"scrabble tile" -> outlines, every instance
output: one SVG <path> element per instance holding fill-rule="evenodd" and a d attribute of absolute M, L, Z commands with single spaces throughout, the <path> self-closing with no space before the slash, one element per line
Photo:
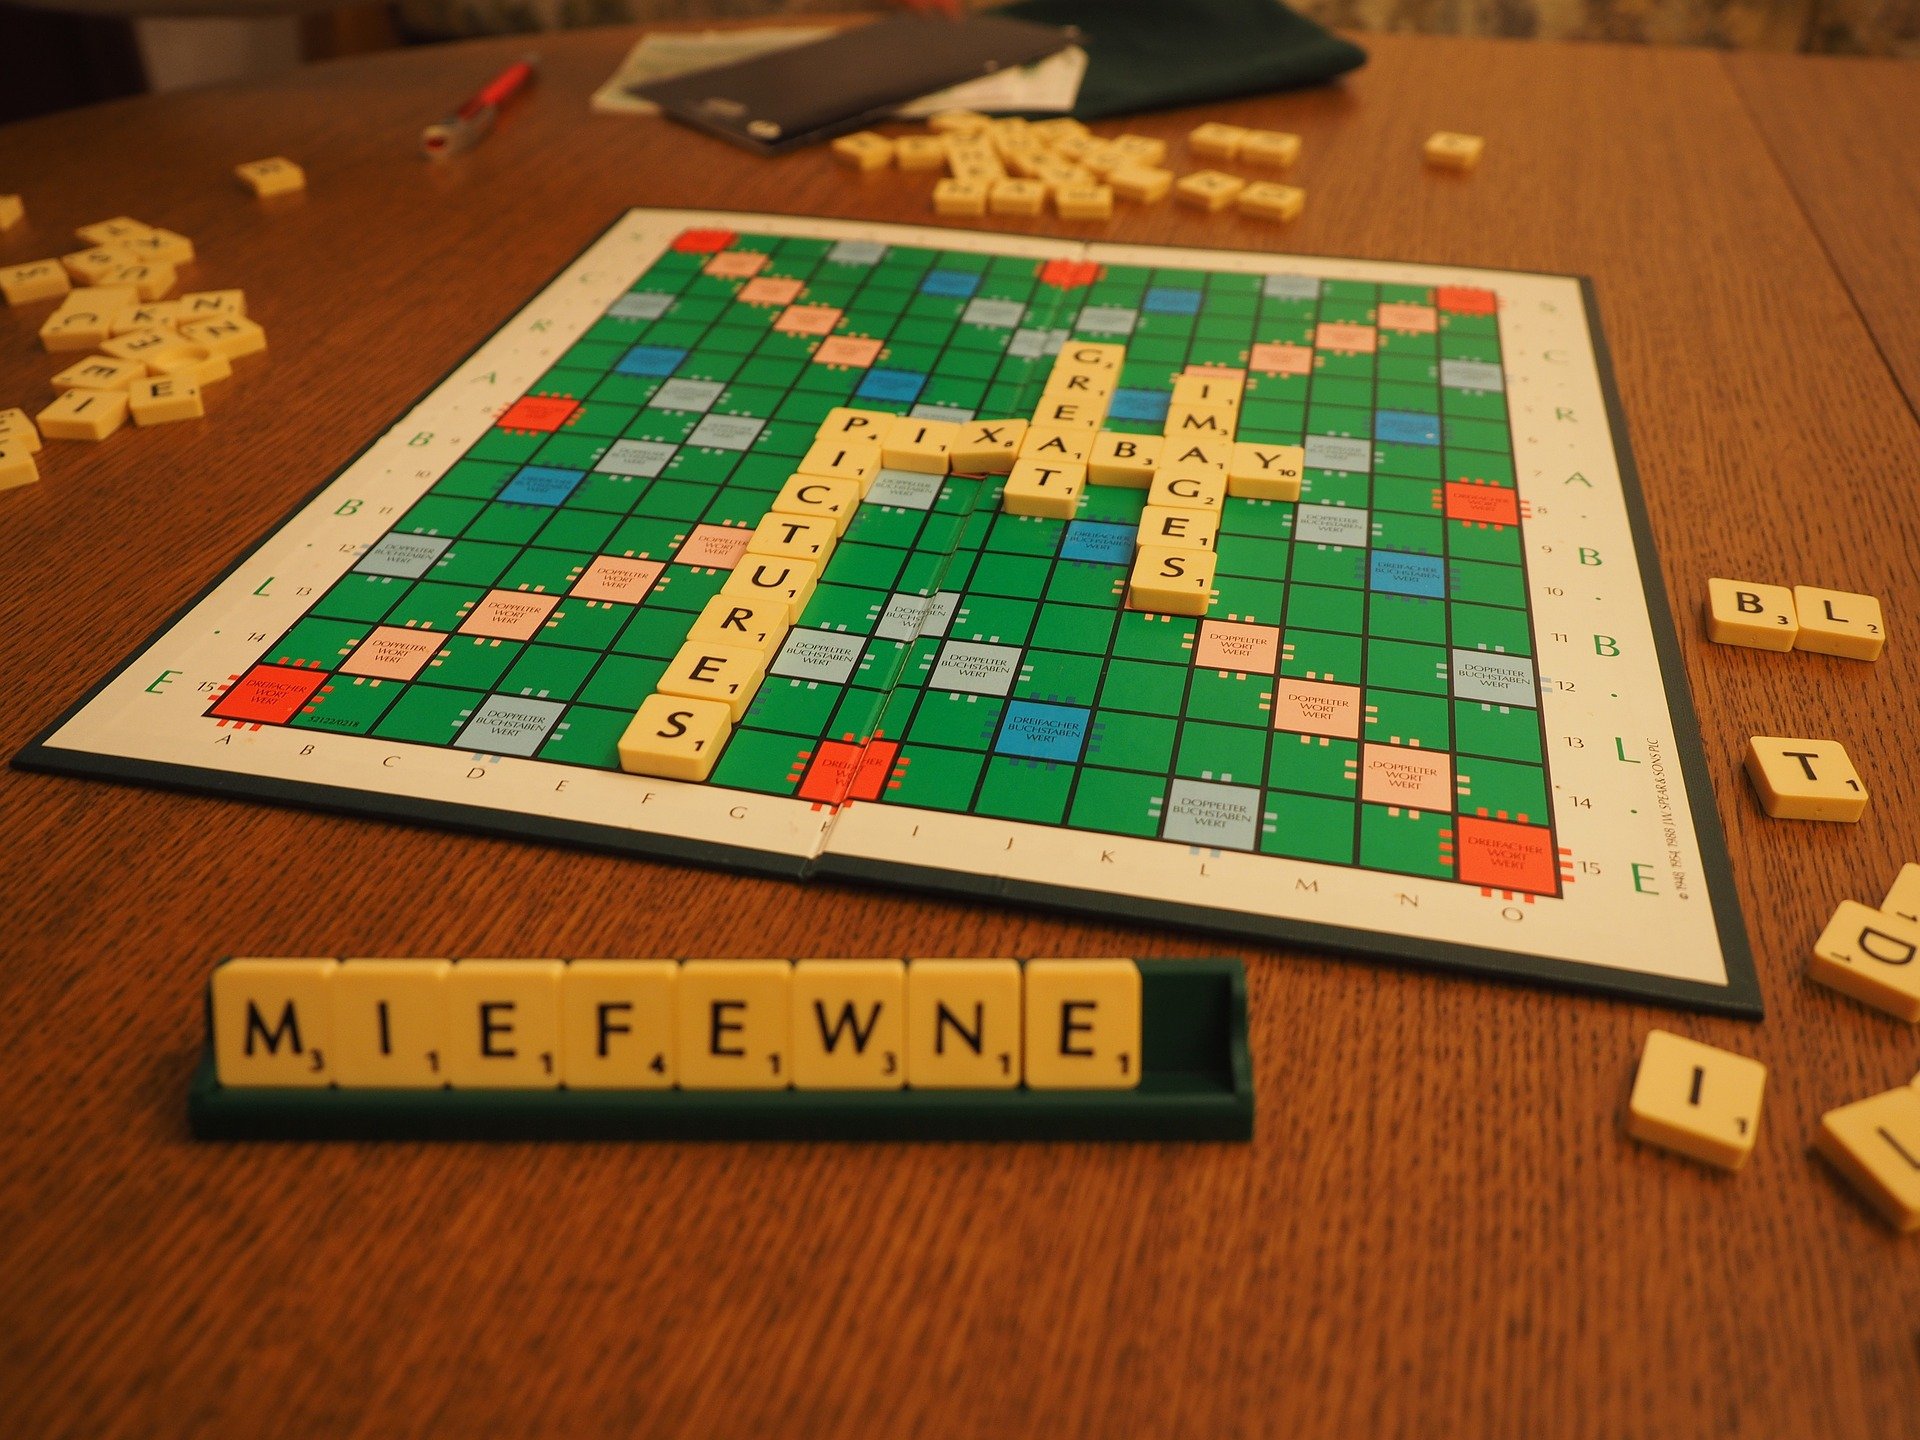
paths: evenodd
<path fill-rule="evenodd" d="M 120 429 L 128 417 L 128 395 L 125 391 L 71 390 L 64 392 L 51 404 L 41 410 L 36 418 L 39 431 L 45 438 L 98 441 Z"/>
<path fill-rule="evenodd" d="M 1477 167 L 1485 144 L 1482 137 L 1451 132 L 1441 131 L 1431 135 L 1423 144 L 1422 153 L 1427 164 L 1439 168 L 1467 171 Z"/>
<path fill-rule="evenodd" d="M 772 512 L 825 520 L 833 526 L 836 537 L 844 534 L 847 525 L 862 500 L 861 487 L 857 481 L 796 474 L 788 479 L 770 506 Z"/>
<path fill-rule="evenodd" d="M 205 413 L 203 396 L 199 386 L 191 380 L 171 375 L 162 375 L 134 381 L 127 390 L 129 412 L 136 425 L 144 427 L 203 417 Z"/>
<path fill-rule="evenodd" d="M 1193 154 L 1202 158 L 1229 160 L 1236 158 L 1241 142 L 1249 132 L 1243 127 L 1217 122 L 1207 122 L 1188 132 L 1188 145 Z"/>
<path fill-rule="evenodd" d="M 1144 506 L 1138 528 L 1139 546 L 1186 550 L 1212 551 L 1217 549 L 1219 518 L 1217 512 L 1150 505 Z"/>
<path fill-rule="evenodd" d="M 1065 346 L 1055 360 L 1054 369 L 1080 368 L 1109 371 L 1117 375 L 1125 359 L 1126 347 L 1120 344 L 1075 341 Z"/>
<path fill-rule="evenodd" d="M 40 476 L 33 452 L 26 448 L 25 441 L 8 434 L 0 434 L 0 490 L 6 490 L 37 482 Z"/>
<path fill-rule="evenodd" d="M 1304 211 L 1306 192 L 1298 187 L 1269 182 L 1258 182 L 1249 185 L 1236 196 L 1235 203 L 1240 213 L 1255 218 L 1281 222 L 1292 221 Z"/>
<path fill-rule="evenodd" d="M 1140 974 L 1132 959 L 1029 960 L 1024 967 L 1024 1080 L 1030 1089 L 1132 1089 L 1139 1085 L 1141 1028 Z"/>
<path fill-rule="evenodd" d="M 936 214 L 952 217 L 978 217 L 986 215 L 989 195 L 989 183 L 987 179 L 968 176 L 944 178 L 936 182 L 933 193 L 933 208 Z"/>
<path fill-rule="evenodd" d="M 1910 920 L 1851 901 L 1842 901 L 1813 947 L 1809 977 L 1908 1023 L 1920 1021 L 1920 921 Z"/>
<path fill-rule="evenodd" d="M 1025 420 L 975 420 L 958 423 L 949 461 L 954 473 L 968 475 L 1007 474 L 1011 469 L 1029 425 Z"/>
<path fill-rule="evenodd" d="M 162 227 L 150 227 L 145 234 L 127 237 L 118 242 L 132 255 L 141 260 L 162 263 L 176 267 L 191 263 L 195 258 L 195 250 L 190 238 Z"/>
<path fill-rule="evenodd" d="M 1243 399 L 1246 379 L 1244 372 L 1202 371 L 1185 372 L 1174 378 L 1170 407 L 1213 409 L 1225 407 L 1237 409 Z"/>
<path fill-rule="evenodd" d="M 1087 457 L 1089 483 L 1143 489 L 1150 486 L 1163 444 L 1161 437 L 1102 431 L 1095 435 Z"/>
<path fill-rule="evenodd" d="M 1153 167 L 1161 165 L 1167 154 L 1167 143 L 1162 139 L 1131 133 L 1126 133 L 1114 138 L 1111 143 L 1114 151 L 1125 159 L 1126 164 L 1142 167 Z"/>
<path fill-rule="evenodd" d="M 1081 428 L 1067 428 L 1029 424 L 1022 440 L 1018 458 L 1048 464 L 1085 464 L 1090 455 L 1097 431 Z"/>
<path fill-rule="evenodd" d="M 839 137 L 831 142 L 831 152 L 839 163 L 862 173 L 871 173 L 888 167 L 894 159 L 894 143 L 887 138 L 871 131 L 862 131 Z"/>
<path fill-rule="evenodd" d="M 1171 170 L 1148 165 L 1128 162 L 1113 169 L 1104 177 L 1113 194 L 1121 199 L 1143 203 L 1156 203 L 1166 198 L 1173 185 L 1175 177 Z"/>
<path fill-rule="evenodd" d="M 830 520 L 769 512 L 754 527 L 746 547 L 748 553 L 762 557 L 801 559 L 824 565 L 832 553 L 836 543 L 836 528 Z"/>
<path fill-rule="evenodd" d="M 1257 129 L 1248 131 L 1242 136 L 1233 158 L 1244 164 L 1285 171 L 1298 161 L 1302 145 L 1301 136 L 1292 133 Z"/>
<path fill-rule="evenodd" d="M 564 1081 L 569 1089 L 667 1089 L 677 1081 L 677 1000 L 680 965 L 669 960 L 575 960 L 565 967 L 560 986 L 560 1023 Z"/>
<path fill-rule="evenodd" d="M 785 605 L 789 623 L 796 622 L 816 588 L 820 567 L 813 562 L 746 555 L 722 587 L 721 593 L 753 600 L 771 600 Z"/>
<path fill-rule="evenodd" d="M 232 365 L 224 355 L 208 351 L 200 346 L 188 346 L 180 349 L 163 352 L 150 358 L 145 367 L 155 375 L 173 377 L 188 381 L 204 389 L 217 382 L 232 377 Z"/>
<path fill-rule="evenodd" d="M 1164 437 L 1158 468 L 1162 470 L 1205 471 L 1216 472 L 1223 485 L 1232 454 L 1231 444 L 1216 440 Z"/>
<path fill-rule="evenodd" d="M 1096 431 L 1105 416 L 1106 405 L 1104 397 L 1097 395 L 1084 399 L 1067 392 L 1049 392 L 1036 404 L 1031 424 L 1034 429 L 1055 429 Z"/>
<path fill-rule="evenodd" d="M 1014 216 L 1036 216 L 1041 214 L 1048 192 L 1045 185 L 1036 180 L 1024 178 L 1008 178 L 993 182 L 989 190 L 988 209 L 990 214 Z"/>
<path fill-rule="evenodd" d="M 906 970 L 907 1041 L 907 1080 L 914 1089 L 1011 1089 L 1020 1084 L 1024 1067 L 1022 1039 L 1023 985 L 1021 967 L 1012 959 L 916 959 Z"/>
<path fill-rule="evenodd" d="M 9 306 L 18 306 L 67 294 L 73 286 L 66 271 L 58 260 L 41 260 L 0 267 L 0 294 Z"/>
<path fill-rule="evenodd" d="M 184 319 L 196 321 L 213 319 L 221 317 L 246 318 L 247 309 L 244 291 L 237 289 L 184 293 L 177 298 Z"/>
<path fill-rule="evenodd" d="M 323 1088 L 333 1083 L 333 981 L 339 962 L 330 958 L 242 958 L 231 959 L 215 969 L 210 981 L 209 1000 L 216 1074 L 223 1086 Z"/>
<path fill-rule="evenodd" d="M 1880 604 L 1874 596 L 1796 585 L 1792 591 L 1799 628 L 1796 645 L 1799 650 L 1870 661 L 1878 659 L 1885 644 L 1886 630 Z"/>
<path fill-rule="evenodd" d="M 106 283 L 106 278 L 111 272 L 128 264 L 131 259 L 130 253 L 117 244 L 95 246 L 60 256 L 60 262 L 76 285 L 91 286 Z"/>
<path fill-rule="evenodd" d="M 1131 609 L 1150 613 L 1198 616 L 1206 614 L 1211 603 L 1216 561 L 1212 552 L 1152 546 L 1138 549 L 1129 580 L 1127 606 Z"/>
<path fill-rule="evenodd" d="M 1710 642 L 1774 651 L 1792 650 L 1799 632 L 1793 592 L 1782 586 L 1717 578 L 1708 579 L 1707 632 Z"/>
<path fill-rule="evenodd" d="M 1147 505 L 1208 511 L 1218 515 L 1226 495 L 1226 482 L 1224 474 L 1209 470 L 1163 465 L 1157 470 L 1148 490 Z"/>
<path fill-rule="evenodd" d="M 1729 1171 L 1741 1169 L 1752 1151 L 1757 1134 L 1767 1067 L 1752 1059 L 1657 1029 L 1649 1031 L 1628 1104 L 1627 1132 L 1635 1138 Z"/>
<path fill-rule="evenodd" d="M 1063 116 L 1031 123 L 1029 133 L 1042 144 L 1051 147 L 1069 139 L 1086 140 L 1092 133 L 1084 123 L 1071 117 Z"/>
<path fill-rule="evenodd" d="M 1046 461 L 1023 456 L 1015 463 L 1006 480 L 1002 500 L 1003 509 L 1009 514 L 1070 519 L 1076 512 L 1086 481 L 1085 464 L 1068 461 Z"/>
<path fill-rule="evenodd" d="M 1920 1230 L 1920 1088 L 1906 1085 L 1835 1109 L 1822 1116 L 1815 1142 L 1816 1148 L 1887 1222 L 1903 1233 Z"/>
<path fill-rule="evenodd" d="M 194 344 L 175 331 L 149 329 L 122 334 L 100 343 L 98 347 L 102 353 L 118 358 L 136 361 L 146 365 L 152 357 L 169 353 L 184 353 Z"/>
<path fill-rule="evenodd" d="M 1211 406 L 1207 407 L 1172 405 L 1163 426 L 1163 433 L 1171 442 L 1196 440 L 1231 444 L 1237 425 L 1237 406 Z"/>
<path fill-rule="evenodd" d="M 707 779 L 732 729 L 733 711 L 729 704 L 714 700 L 681 698 L 657 692 L 645 698 L 617 745 L 621 768 L 627 773 L 696 782 Z"/>
<path fill-rule="evenodd" d="M 898 417 L 889 412 L 841 406 L 830 409 L 815 431 L 818 442 L 867 443 L 878 445 L 888 426 Z"/>
<path fill-rule="evenodd" d="M 90 389 L 127 391 L 135 381 L 146 377 L 146 368 L 137 362 L 105 356 L 92 356 L 69 365 L 51 378 L 51 385 L 55 390 Z"/>
<path fill-rule="evenodd" d="M 1174 185 L 1175 198 L 1181 202 L 1209 212 L 1218 212 L 1229 206 L 1246 186 L 1246 182 L 1238 177 L 1218 171 L 1204 170 L 1181 177 Z"/>
<path fill-rule="evenodd" d="M 727 706 L 732 720 L 737 723 L 759 689 L 770 657 L 749 647 L 728 645 L 702 640 L 689 640 L 677 653 L 655 685 L 660 694 L 715 702 Z"/>
<path fill-rule="evenodd" d="M 681 965 L 677 1002 L 676 1049 L 683 1089 L 786 1089 L 791 1081 L 791 966 L 784 960 L 694 959 Z"/>
<path fill-rule="evenodd" d="M 173 266 L 155 261 L 134 261 L 116 266 L 106 271 L 97 283 L 103 285 L 129 286 L 135 289 L 141 302 L 159 301 L 168 295 L 177 283 L 177 274 Z"/>
<path fill-rule="evenodd" d="M 561 985 L 565 964 L 555 959 L 463 959 L 452 966 L 443 983 L 446 1000 L 445 1065 L 449 1084 L 459 1089 L 557 1089 L 563 1076 L 559 1018 Z"/>
<path fill-rule="evenodd" d="M 16 448 L 24 449 L 26 453 L 38 453 L 41 448 L 40 437 L 33 421 L 23 409 L 17 408 L 0 409 L 0 440 L 12 442 Z"/>
<path fill-rule="evenodd" d="M 78 239 L 88 246 L 100 246 L 133 239 L 153 232 L 151 226 L 130 217 L 122 216 L 77 227 L 75 232 Z"/>
<path fill-rule="evenodd" d="M 139 303 L 136 296 L 130 308 L 119 312 L 114 321 L 112 333 L 117 336 L 141 330 L 170 330 L 179 326 L 183 313 L 178 301 L 162 300 L 147 304 Z"/>
<path fill-rule="evenodd" d="M 1016 137 L 1027 138 L 1027 133 L 1032 127 L 1032 122 L 1020 117 L 1010 116 L 991 118 L 984 132 L 997 142 L 1003 142 Z"/>
<path fill-rule="evenodd" d="M 786 606 L 775 601 L 752 601 L 722 594 L 709 599 L 687 633 L 688 641 L 708 641 L 752 649 L 771 658 L 791 628 L 786 618 Z"/>
<path fill-rule="evenodd" d="M 882 467 L 882 453 L 878 438 L 868 439 L 857 431 L 856 438 L 838 439 L 818 439 L 806 452 L 796 467 L 797 473 L 833 479 L 846 479 L 859 483 L 863 497 Z"/>
<path fill-rule="evenodd" d="M 1056 212 L 1064 219 L 1081 220 L 1106 220 L 1113 216 L 1114 191 L 1106 184 L 1064 185 L 1054 193 Z"/>
<path fill-rule="evenodd" d="M 333 977 L 334 1076 L 342 1088 L 439 1089 L 447 1083 L 444 1065 L 448 1003 L 445 983 L 453 967 L 446 959 L 353 958 L 343 962 Z"/>
<path fill-rule="evenodd" d="M 1056 365 L 1049 373 L 1044 384 L 1042 400 L 1050 402 L 1077 401 L 1104 408 L 1110 402 L 1113 391 L 1117 388 L 1117 376 L 1110 371 L 1070 365 Z"/>
<path fill-rule="evenodd" d="M 12 229 L 23 221 L 25 217 L 24 205 L 21 196 L 13 194 L 0 194 L 0 231 Z"/>
<path fill-rule="evenodd" d="M 114 336 L 117 321 L 126 311 L 126 307 L 78 306 L 69 303 L 63 305 L 40 325 L 39 334 L 43 348 L 50 353 L 67 353 L 93 350 Z M 85 290 L 76 293 L 83 295 L 89 293 Z"/>
<path fill-rule="evenodd" d="M 954 422 L 899 416 L 885 430 L 881 442 L 882 465 L 886 468 L 945 475 L 949 469 L 949 456 L 958 430 Z"/>
<path fill-rule="evenodd" d="M 301 167 L 285 157 L 271 157 L 265 159 L 243 163 L 235 167 L 235 175 L 256 197 L 263 198 L 301 191 L 306 188 L 306 178 Z"/>
<path fill-rule="evenodd" d="M 1838 741 L 1751 736 L 1745 763 L 1746 770 L 1766 813 L 1774 818 L 1858 822 L 1869 797 L 1843 746 Z"/>
<path fill-rule="evenodd" d="M 1901 869 L 1881 904 L 1881 910 L 1906 920 L 1920 923 L 1920 864 L 1906 863 Z"/>
<path fill-rule="evenodd" d="M 790 981 L 793 1085 L 800 1089 L 901 1089 L 907 1082 L 906 966 L 899 960 L 826 959 L 796 961 Z"/>
<path fill-rule="evenodd" d="M 1227 494 L 1235 497 L 1287 501 L 1299 500 L 1304 471 L 1305 450 L 1303 446 L 1275 445 L 1241 442 L 1232 447 L 1227 469 Z"/>
<path fill-rule="evenodd" d="M 948 145 L 944 136 L 935 133 L 924 135 L 909 135 L 898 138 L 894 143 L 894 158 L 898 169 L 909 172 L 945 169 L 948 157 Z"/>
<path fill-rule="evenodd" d="M 926 122 L 929 129 L 938 133 L 948 135 L 977 135 L 987 133 L 992 123 L 989 116 L 971 110 L 961 109 L 952 109 L 933 114 Z"/>

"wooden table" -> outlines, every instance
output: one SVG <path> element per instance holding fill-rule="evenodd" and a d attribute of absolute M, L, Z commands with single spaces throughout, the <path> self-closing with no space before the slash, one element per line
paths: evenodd
<path fill-rule="evenodd" d="M 1116 221 L 1117 238 L 1586 272 L 1596 278 L 1769 1005 L 1758 1027 L 1293 951 L 1249 948 L 1261 1129 L 1253 1146 L 196 1146 L 185 1137 L 184 1086 L 201 1042 L 200 987 L 222 953 L 1182 954 L 1216 949 L 1206 937 L 870 890 L 772 881 L 18 772 L 1 773 L 0 938 L 0 1434 L 219 1434 L 1880 1435 L 1920 1434 L 1920 1254 L 1847 1195 L 1808 1149 L 1818 1113 L 1911 1076 L 1915 1033 L 1803 980 L 1806 947 L 1839 897 L 1874 899 L 1920 835 L 1912 699 L 1920 690 L 1920 429 L 1908 404 L 1914 332 L 1895 261 L 1835 239 L 1876 183 L 1920 184 L 1911 146 L 1824 173 L 1817 201 L 1786 140 L 1818 133 L 1787 116 L 1759 129 L 1748 76 L 1709 52 L 1373 37 L 1374 62 L 1342 88 L 1222 106 L 1211 117 L 1302 131 L 1308 213 L 1285 232 L 1158 207 Z M 435 169 L 413 159 L 417 131 L 525 42 L 505 40 L 322 66 L 269 85 L 110 105 L 0 131 L 0 174 L 28 197 L 33 226 L 0 242 L 11 260 L 62 250 L 74 224 L 131 212 L 197 238 L 195 285 L 244 285 L 274 337 L 271 357 L 224 387 L 206 424 L 49 449 L 44 484 L 0 497 L 0 742 L 15 750 L 632 202 L 927 220 L 923 185 L 856 180 L 813 153 L 770 165 L 663 123 L 590 118 L 583 102 L 632 38 L 629 32 L 548 37 L 543 87 L 475 154 Z M 1642 1036 L 1657 1024 L 1742 1050 L 1774 1067 L 1756 1156 L 1731 1180 L 1625 1140 L 1619 1118 Z M 1709 573 L 1819 581 L 1883 596 L 1895 639 L 1879 665 L 1708 647 L 1693 613 Z M 1747 734 L 1841 734 L 1876 792 L 1860 827 L 1777 823 L 1760 816 L 1737 769 Z M 306 200 L 266 211 L 231 187 L 231 164 L 275 152 L 307 164 Z M 44 393 L 31 312 L 0 319 L 0 398 Z M 1483 171 L 1465 182 L 1420 169 L 1417 142 L 1439 125 L 1489 136 Z M 1832 61 L 1835 97 L 1875 69 Z M 1136 126 L 1173 137 L 1200 117 L 1175 113 Z M 1778 60 L 1765 83 L 1825 72 Z M 1827 123 L 1862 155 L 1883 140 Z"/>

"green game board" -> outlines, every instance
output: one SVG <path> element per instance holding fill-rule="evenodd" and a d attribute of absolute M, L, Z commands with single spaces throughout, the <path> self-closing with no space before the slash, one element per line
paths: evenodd
<path fill-rule="evenodd" d="M 1561 277 L 1216 252 L 1179 252 L 771 217 L 634 211 L 20 760 L 802 875 L 843 875 L 1094 908 L 1757 1013 L 1757 994 L 1642 512 L 1583 284 Z M 1027 416 L 1060 346 L 1079 339 L 1126 346 L 1106 429 L 1158 434 L 1175 375 L 1198 364 L 1247 372 L 1238 439 L 1306 446 L 1301 501 L 1226 501 L 1215 600 L 1204 621 L 1126 610 L 1125 580 L 1144 491 L 1093 485 L 1070 522 L 1004 514 L 995 478 L 882 472 L 705 785 L 622 775 L 615 742 L 833 406 L 947 418 Z"/>

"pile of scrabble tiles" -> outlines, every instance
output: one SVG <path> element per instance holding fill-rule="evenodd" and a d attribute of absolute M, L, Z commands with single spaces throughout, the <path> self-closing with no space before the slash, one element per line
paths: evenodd
<path fill-rule="evenodd" d="M 934 185 L 932 203 L 937 214 L 959 217 L 992 215 L 1039 216 L 1050 200 L 1060 219 L 1083 221 L 1110 220 L 1116 199 L 1154 204 L 1169 196 L 1210 213 L 1232 207 L 1251 217 L 1278 221 L 1293 220 L 1304 208 L 1305 192 L 1297 187 L 1205 167 L 1180 176 L 1166 166 L 1168 142 L 1136 133 L 1101 138 L 1076 119 L 1060 118 L 1036 122 L 956 110 L 935 115 L 928 121 L 929 133 L 890 138 L 868 130 L 839 138 L 831 148 L 842 162 L 859 171 L 948 172 Z M 1284 173 L 1297 162 L 1302 145 L 1298 135 L 1210 122 L 1197 127 L 1187 136 L 1186 147 L 1196 159 Z"/>
<path fill-rule="evenodd" d="M 175 293 L 179 268 L 196 259 L 188 237 L 124 216 L 80 227 L 77 233 L 85 248 L 58 257 L 0 267 L 0 294 L 11 307 L 58 299 L 59 304 L 37 329 L 46 352 L 70 358 L 50 379 L 56 398 L 30 416 L 24 408 L 0 408 L 0 490 L 37 481 L 41 439 L 101 441 L 131 422 L 145 427 L 203 416 L 205 388 L 232 375 L 232 362 L 266 349 L 265 331 L 246 316 L 245 295 L 239 289 Z M 17 196 L 0 196 L 0 230 L 18 223 L 25 213 Z"/>
<path fill-rule="evenodd" d="M 1131 1090 L 1141 1082 L 1141 972 L 1133 959 L 692 959 L 355 959 L 262 957 L 227 960 L 210 977 L 208 1008 L 217 1076 L 223 1086 L 284 1088 L 670 1090 Z"/>

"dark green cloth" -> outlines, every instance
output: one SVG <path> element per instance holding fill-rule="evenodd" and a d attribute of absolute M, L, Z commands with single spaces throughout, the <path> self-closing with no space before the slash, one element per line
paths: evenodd
<path fill-rule="evenodd" d="M 1197 104 L 1324 82 L 1362 65 L 1366 52 L 1274 0 L 1019 0 L 998 10 L 1000 14 L 1044 24 L 1079 27 L 1090 63 L 1072 115 L 1084 120 Z"/>

